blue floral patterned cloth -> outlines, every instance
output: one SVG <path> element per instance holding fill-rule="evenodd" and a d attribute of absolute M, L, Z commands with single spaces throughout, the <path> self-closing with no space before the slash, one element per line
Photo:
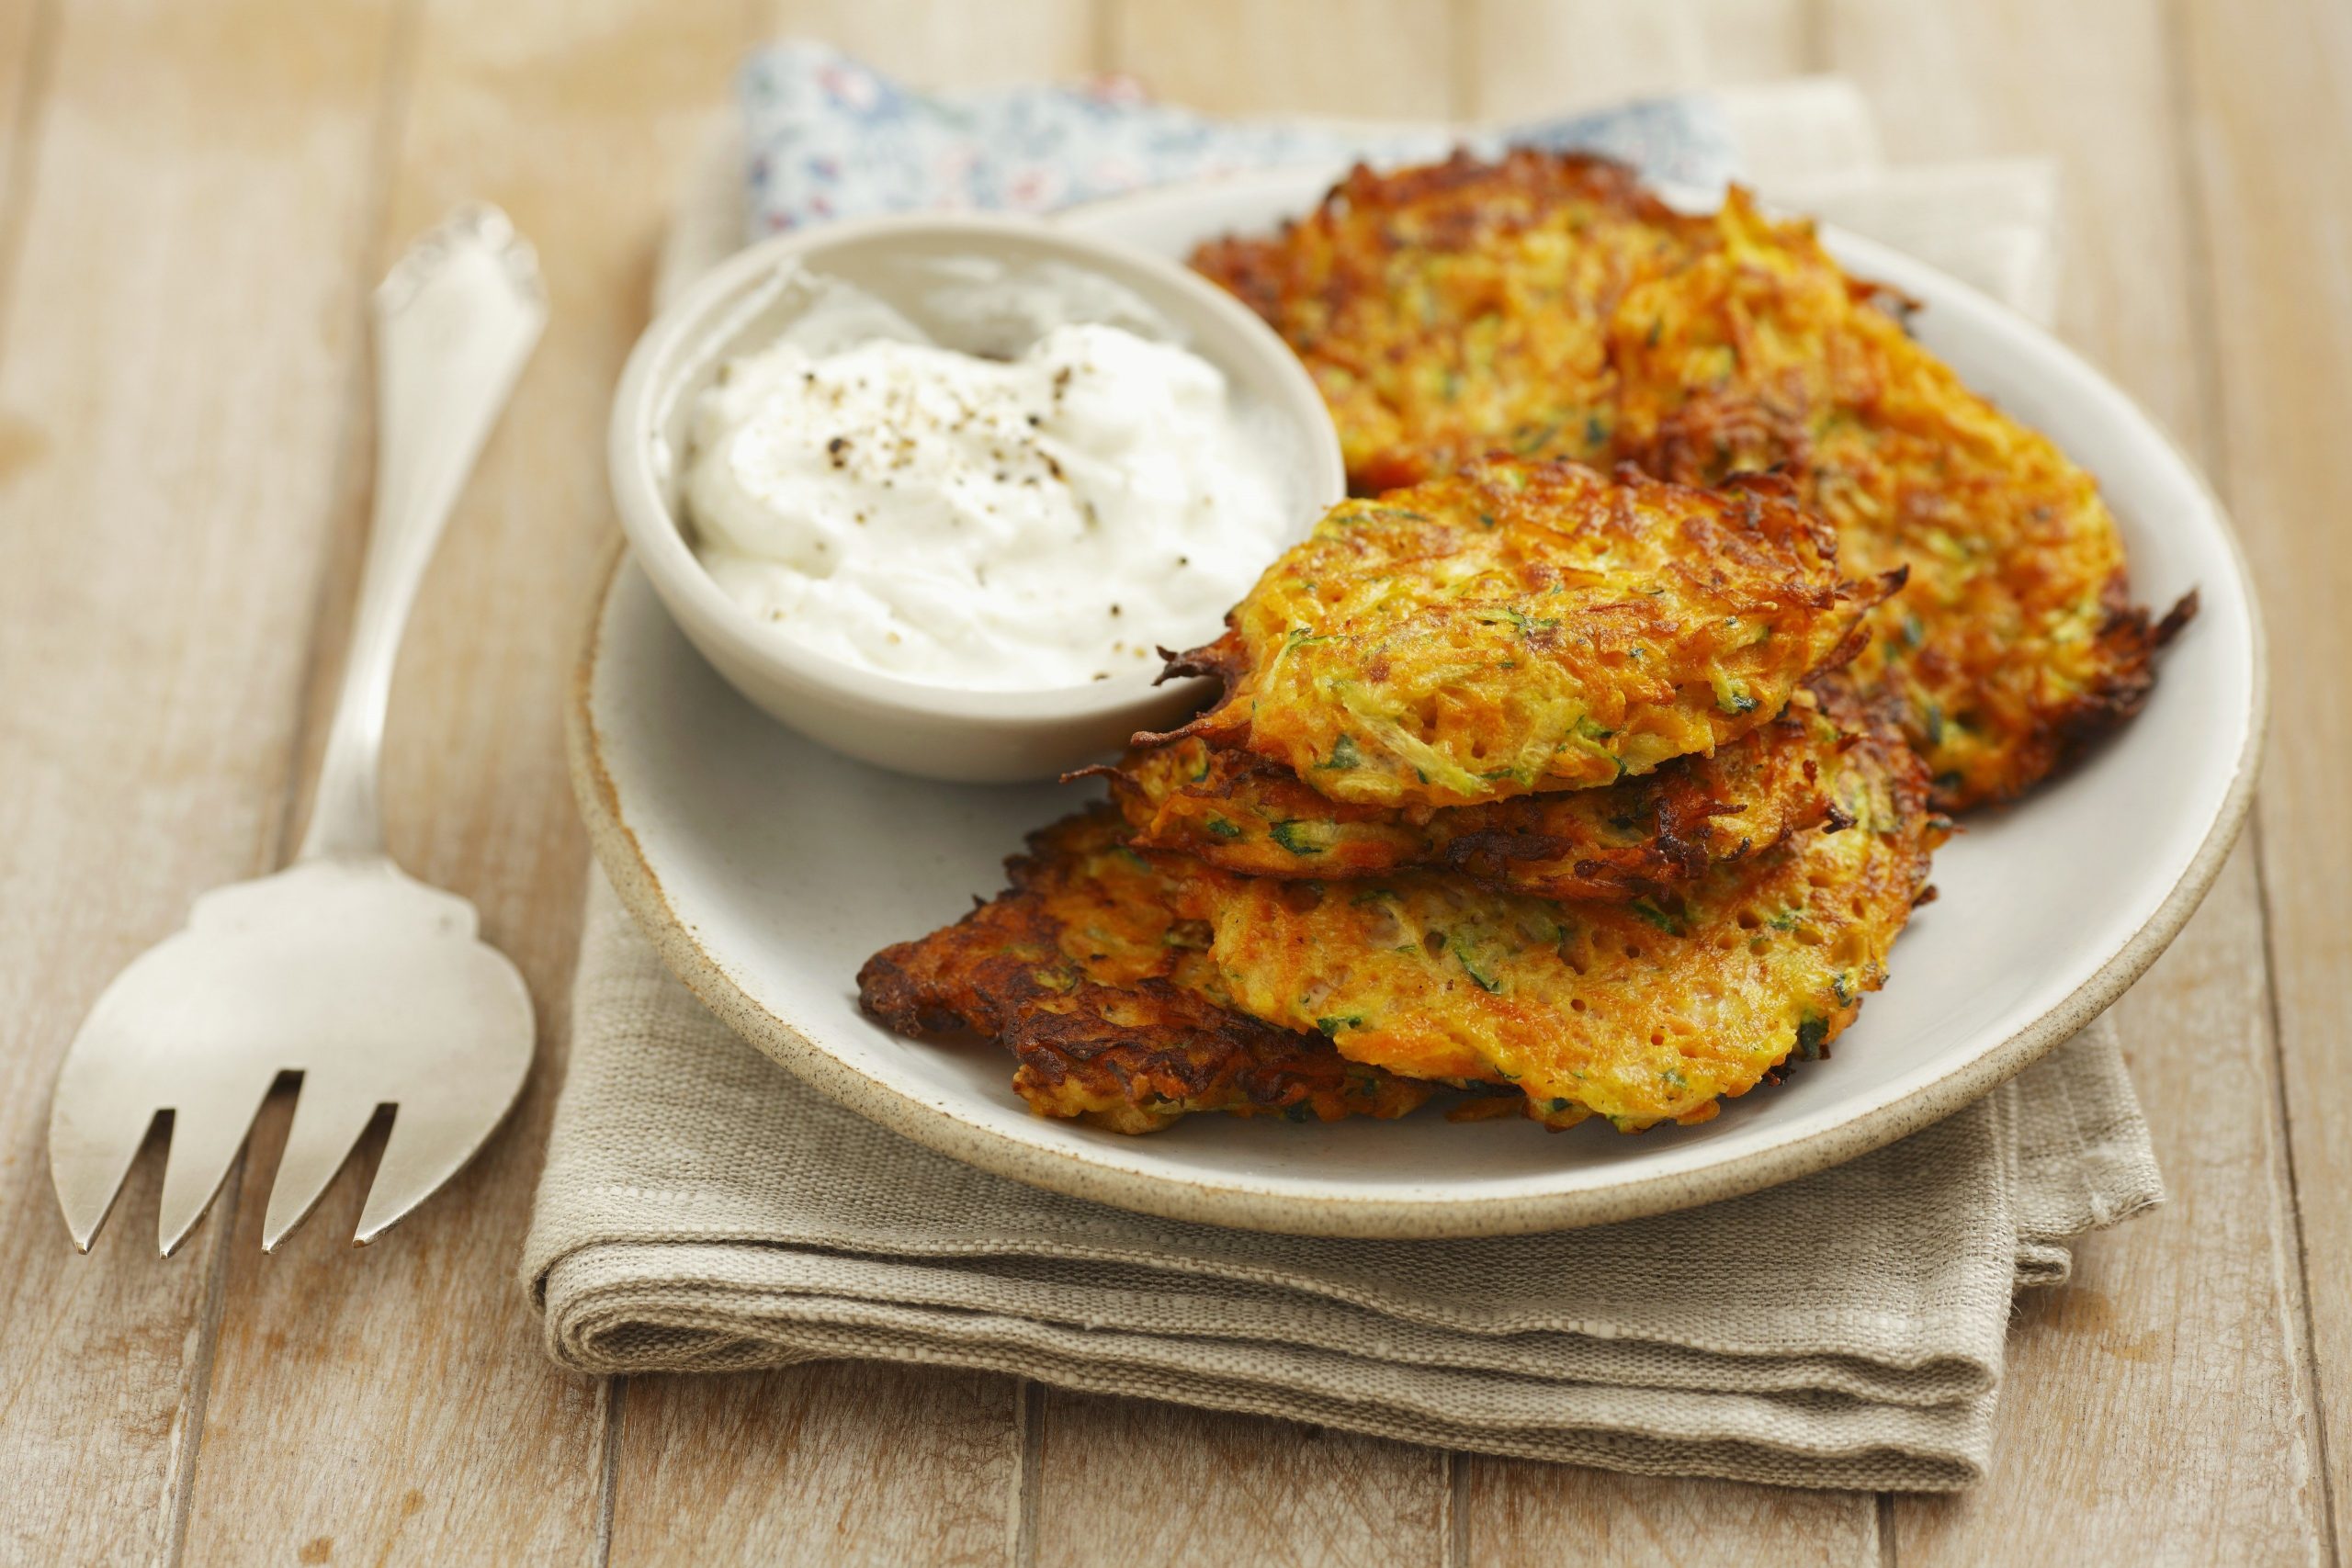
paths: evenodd
<path fill-rule="evenodd" d="M 1734 173 L 1733 141 L 1719 114 L 1704 97 L 1676 97 L 1634 103 L 1599 113 L 1540 120 L 1465 137 L 1439 128 L 1408 130 L 1310 121 L 1223 119 L 1150 102 L 1133 78 L 1111 76 L 1078 84 L 933 94 L 917 92 L 825 45 L 796 40 L 765 48 L 748 60 L 740 81 L 748 156 L 750 238 L 812 222 L 913 209 L 978 209 L 1042 211 L 1182 179 L 1288 164 L 1422 161 L 1462 144 L 1485 152 L 1513 145 L 1600 152 L 1630 163 L 1655 179 L 1712 188 Z"/>

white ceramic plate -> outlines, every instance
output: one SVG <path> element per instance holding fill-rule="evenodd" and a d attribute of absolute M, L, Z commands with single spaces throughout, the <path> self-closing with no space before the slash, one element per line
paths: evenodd
<path fill-rule="evenodd" d="M 582 667 L 572 728 L 574 777 L 600 861 L 671 966 L 743 1036 L 826 1091 L 910 1138 L 992 1171 L 1102 1201 L 1185 1219 L 1302 1234 L 1437 1236 L 1502 1234 L 1619 1220 L 1749 1191 L 1852 1157 L 1965 1106 L 2095 1017 L 2156 957 L 2200 900 L 2243 821 L 2264 713 L 2261 641 L 2245 571 L 2222 512 L 2193 469 L 2123 394 L 2030 323 L 1925 265 L 1856 237 L 1824 233 L 1840 261 L 1924 302 L 1918 335 L 1973 384 L 2096 473 L 2125 531 L 2137 597 L 2160 609 L 2194 587 L 2202 611 L 2165 656 L 2154 698 L 2138 720 L 2015 810 L 1978 815 L 1936 861 L 1940 900 L 1921 911 L 1893 953 L 1893 977 L 1824 1062 L 1733 1102 L 1707 1124 L 1622 1137 L 1595 1123 L 1558 1135 L 1518 1121 L 1453 1124 L 1435 1115 L 1324 1126 L 1204 1116 L 1143 1139 L 1033 1117 L 1010 1089 L 1011 1062 L 996 1050 L 904 1041 L 861 1015 L 853 976 L 870 952 L 947 922 L 1001 885 L 1000 863 L 1027 831 L 1074 807 L 1079 789 L 943 785 L 872 770 L 786 731 L 742 701 L 693 652 L 631 565 L 616 572 Z M 1329 172 L 1315 170 L 1182 187 L 1110 203 L 1067 220 L 1175 256 L 1213 232 L 1262 229 L 1317 199 Z"/>

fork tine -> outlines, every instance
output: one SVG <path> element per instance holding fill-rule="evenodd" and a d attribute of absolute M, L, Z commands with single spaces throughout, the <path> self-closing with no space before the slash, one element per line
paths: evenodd
<path fill-rule="evenodd" d="M 232 1080 L 207 1087 L 202 1098 L 189 1093 L 175 1109 L 163 1189 L 159 1224 L 159 1243 L 163 1256 L 169 1257 L 179 1247 L 216 1196 L 248 1133 L 277 1073 L 272 1068 L 241 1088 Z"/>
<path fill-rule="evenodd" d="M 52 1101 L 50 1137 L 51 1167 L 53 1184 L 68 1230 L 78 1250 L 86 1253 L 114 1203 L 158 1111 L 145 1098 L 89 1092 L 69 1065 Z"/>
<path fill-rule="evenodd" d="M 401 1100 L 355 1235 L 355 1243 L 366 1246 L 438 1189 L 481 1146 L 503 1116 L 506 1105 L 502 1101 L 489 1110 L 445 1095 Z"/>
<path fill-rule="evenodd" d="M 310 1076 L 301 1086 L 285 1146 L 274 1177 L 266 1216 L 263 1241 L 264 1252 L 273 1252 L 287 1235 L 306 1218 L 343 1165 L 379 1103 L 372 1091 L 323 1083 Z"/>

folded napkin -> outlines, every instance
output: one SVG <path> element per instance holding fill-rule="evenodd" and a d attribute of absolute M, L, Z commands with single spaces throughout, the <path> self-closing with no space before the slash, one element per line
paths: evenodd
<path fill-rule="evenodd" d="M 522 1269 L 556 1359 L 590 1372 L 718 1370 L 857 1357 L 994 1369 L 1078 1388 L 1285 1416 L 1414 1441 L 1628 1470 L 1830 1487 L 1954 1490 L 1984 1475 L 2012 1292 L 2066 1276 L 2069 1238 L 2158 1201 L 2160 1178 L 2111 1027 L 2104 1020 L 1977 1104 L 1891 1147 L 1770 1191 L 1676 1214 L 1581 1231 L 1463 1242 L 1369 1242 L 1265 1235 L 1135 1215 L 985 1174 L 901 1139 L 828 1100 L 728 1032 L 666 971 L 599 876 L 590 893 L 573 1007 L 574 1039 Z M 664 270 L 674 283 L 745 231 L 850 207 L 839 113 L 876 111 L 854 145 L 879 166 L 944 171 L 895 189 L 900 202 L 952 186 L 974 199 L 1005 190 L 1008 115 L 1036 130 L 1063 113 L 1087 114 L 1091 144 L 1180 146 L 1188 169 L 1227 154 L 1216 124 L 1096 88 L 918 99 L 839 56 L 802 46 L 763 55 L 746 75 L 754 185 L 697 176 Z M 1830 209 L 2032 307 L 2047 307 L 2052 184 L 2038 163 L 1883 175 L 1858 100 L 1843 85 L 1815 83 L 1645 107 L 1639 138 L 1698 184 L 1726 171 L 1692 165 L 1727 147 L 1770 194 Z M 1256 127 L 1244 133 L 1243 156 L 1288 135 L 1341 135 L 1340 129 Z"/>

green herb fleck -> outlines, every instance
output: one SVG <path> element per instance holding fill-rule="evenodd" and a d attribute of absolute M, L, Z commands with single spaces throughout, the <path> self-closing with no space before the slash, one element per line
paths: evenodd
<path fill-rule="evenodd" d="M 1684 934 L 1684 924 L 1679 918 L 1647 899 L 1636 899 L 1629 907 L 1631 911 L 1643 919 L 1668 934 L 1679 936 Z"/>
<path fill-rule="evenodd" d="M 1555 421 L 1546 424 L 1521 426 L 1514 434 L 1512 446 L 1515 453 L 1523 457 L 1538 452 L 1550 443 L 1561 428 L 1561 422 Z"/>
<path fill-rule="evenodd" d="M 1759 705 L 1758 701 L 1747 693 L 1739 682 L 1727 677 L 1718 676 L 1715 686 L 1717 707 L 1724 714 L 1736 716 L 1752 712 Z"/>
<path fill-rule="evenodd" d="M 1334 745 L 1329 761 L 1313 764 L 1314 771 L 1337 771 L 1352 770 L 1362 766 L 1362 759 L 1351 736 L 1342 732 Z"/>
<path fill-rule="evenodd" d="M 1229 840 L 1242 837 L 1242 829 L 1222 817 L 1210 817 L 1205 823 L 1206 829 L 1216 838 Z"/>
<path fill-rule="evenodd" d="M 1490 993 L 1499 993 L 1501 989 L 1500 978 L 1487 967 L 1482 968 L 1480 960 L 1473 953 L 1465 942 L 1457 935 L 1452 944 L 1453 953 L 1464 969 L 1481 988 Z"/>
<path fill-rule="evenodd" d="M 1322 853 L 1322 846 L 1302 841 L 1301 832 L 1312 825 L 1295 819 L 1274 822 L 1270 829 L 1271 836 L 1277 844 L 1293 854 L 1303 856 Z"/>
<path fill-rule="evenodd" d="M 1532 618 L 1518 607 L 1506 605 L 1499 608 L 1496 615 L 1480 616 L 1491 625 L 1498 618 L 1510 624 L 1524 636 L 1531 633 L 1555 629 L 1562 623 L 1556 618 Z"/>
<path fill-rule="evenodd" d="M 1800 1058 L 1808 1061 L 1820 1059 L 1828 1036 L 1828 1024 L 1826 1019 L 1808 1017 L 1801 1021 L 1796 1033 L 1795 1049 Z"/>

